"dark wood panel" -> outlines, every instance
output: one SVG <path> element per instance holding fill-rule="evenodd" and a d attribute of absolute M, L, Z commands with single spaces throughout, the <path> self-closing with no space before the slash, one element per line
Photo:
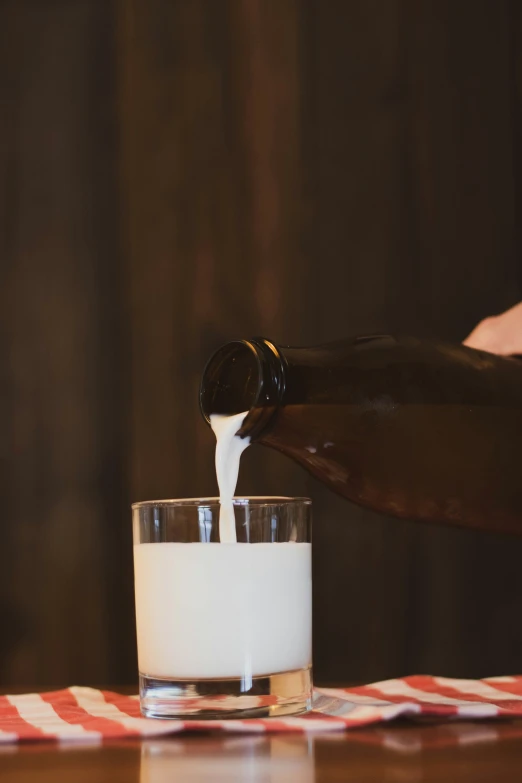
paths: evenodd
<path fill-rule="evenodd" d="M 3 212 L 1 309 L 8 336 L 8 350 L 4 358 L 5 431 L 8 482 L 2 519 L 1 594 L 6 613 L 2 619 L 1 683 L 67 682 L 106 679 L 109 673 L 111 629 L 117 622 L 122 591 L 113 578 L 119 543 L 110 524 L 122 511 L 120 346 L 121 319 L 114 164 L 115 140 L 112 64 L 113 31 L 110 5 L 103 2 L 38 3 L 5 1 L 0 7 L 0 27 L 2 38 L 2 103 L 7 110 L 1 126 Z"/>
<path fill-rule="evenodd" d="M 305 151 L 315 219 L 308 227 L 313 249 L 309 270 L 318 270 L 311 290 L 310 311 L 319 314 L 309 339 L 314 342 L 363 331 L 396 331 L 459 340 L 483 314 L 496 312 L 520 299 L 520 261 L 514 204 L 512 98 L 510 28 L 507 4 L 435 2 L 359 3 L 309 3 L 306 46 Z M 517 669 L 522 650 L 522 635 L 506 619 L 522 601 L 522 593 L 512 577 L 522 543 L 384 519 L 351 507 L 318 487 L 311 490 L 315 503 L 316 667 L 320 676 L 370 678 L 422 670 L 469 676 Z M 509 626 L 509 643 L 498 643 Z"/>
<path fill-rule="evenodd" d="M 261 333 L 283 337 L 287 330 L 299 338 L 302 285 L 294 271 L 299 265 L 299 114 L 296 4 L 287 0 L 277 4 L 278 25 L 271 24 L 276 5 L 268 3 L 237 2 L 220 9 L 206 2 L 154 2 L 145 6 L 139 2 L 127 4 L 122 37 L 123 129 L 125 158 L 132 323 L 132 485 L 136 498 L 199 495 L 216 492 L 213 465 L 213 437 L 203 424 L 196 401 L 202 368 L 211 351 L 231 337 Z M 291 465 L 250 454 L 241 483 L 264 491 L 265 481 L 283 486 L 298 472 Z"/>
<path fill-rule="evenodd" d="M 278 0 L 149 0 L 43 2 L 6 0 L 0 4 L 0 100 L 5 109 L 0 129 L 0 247 L 4 274 L 0 291 L 0 317 L 7 343 L 0 375 L 3 432 L 0 573 L 0 683 L 131 681 L 135 675 L 129 500 L 215 493 L 212 435 L 201 421 L 196 400 L 200 374 L 209 352 L 230 338 L 263 334 L 283 343 L 309 344 L 356 333 L 387 330 L 461 339 L 477 320 L 520 299 L 520 9 L 513 2 L 405 0 Z M 522 601 L 517 573 L 521 544 L 382 519 L 333 497 L 280 455 L 254 447 L 245 453 L 239 492 L 310 494 L 315 502 L 315 656 L 318 679 L 372 679 L 424 669 L 452 675 L 489 674 L 516 669 L 522 654 L 522 633 L 511 621 Z"/>

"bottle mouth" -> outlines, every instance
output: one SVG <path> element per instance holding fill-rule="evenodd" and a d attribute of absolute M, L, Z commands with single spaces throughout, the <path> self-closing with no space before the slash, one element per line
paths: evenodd
<path fill-rule="evenodd" d="M 222 346 L 212 355 L 203 372 L 200 390 L 200 409 L 208 425 L 212 414 L 232 415 L 249 411 L 237 435 L 255 439 L 267 425 L 281 399 L 284 382 L 284 375 L 281 356 L 274 345 L 270 341 L 262 339 L 232 341 Z"/>

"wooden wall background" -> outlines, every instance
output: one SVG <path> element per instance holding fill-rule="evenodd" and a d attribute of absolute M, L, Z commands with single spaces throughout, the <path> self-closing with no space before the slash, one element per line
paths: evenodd
<path fill-rule="evenodd" d="M 139 499 L 214 493 L 212 436 L 199 418 L 197 392 L 201 369 L 210 352 L 227 339 L 261 333 L 283 343 L 309 344 L 356 333 L 385 330 L 460 340 L 479 319 L 522 299 L 520 217 L 521 4 L 504 0 L 13 0 L 0 0 L 0 309 L 4 350 L 1 363 L 0 686 L 132 682 L 136 680 L 129 503 Z M 519 672 L 522 660 L 522 584 L 520 578 L 521 542 L 383 519 L 335 499 L 280 455 L 253 448 L 246 452 L 239 491 L 311 494 L 315 502 L 315 662 L 318 681 L 374 679 L 416 672 L 471 676 Z"/>

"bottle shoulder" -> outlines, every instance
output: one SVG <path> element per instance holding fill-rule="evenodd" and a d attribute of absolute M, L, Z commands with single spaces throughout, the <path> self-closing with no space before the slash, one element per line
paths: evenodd
<path fill-rule="evenodd" d="M 378 334 L 358 337 L 308 348 L 280 348 L 286 364 L 286 385 L 285 402 L 349 402 L 358 405 L 361 401 L 384 395 L 397 403 L 411 403 L 496 404 L 522 407 L 522 362 L 475 350 L 459 344 L 408 337 Z"/>

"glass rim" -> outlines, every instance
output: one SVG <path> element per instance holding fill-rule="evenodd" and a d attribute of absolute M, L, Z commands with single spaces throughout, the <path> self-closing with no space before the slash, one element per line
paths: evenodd
<path fill-rule="evenodd" d="M 271 496 L 234 496 L 233 503 L 235 507 L 245 506 L 250 504 L 256 507 L 286 507 L 296 505 L 302 505 L 307 506 L 312 505 L 312 500 L 307 497 Z M 131 505 L 132 510 L 140 509 L 150 507 L 182 507 L 205 508 L 220 507 L 220 502 L 219 497 L 201 497 L 199 498 L 187 498 L 154 500 L 136 502 Z"/>

